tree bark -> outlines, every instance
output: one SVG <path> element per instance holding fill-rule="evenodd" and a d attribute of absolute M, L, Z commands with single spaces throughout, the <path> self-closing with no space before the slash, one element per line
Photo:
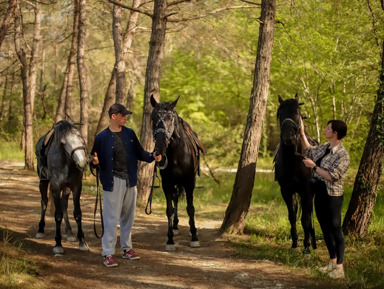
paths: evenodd
<path fill-rule="evenodd" d="M 122 12 L 122 7 L 114 4 L 113 11 L 113 35 L 115 55 L 115 60 L 116 82 L 116 103 L 124 104 L 125 102 L 126 87 L 125 64 L 123 53 L 123 40 L 121 24 Z M 119 0 L 120 4 L 123 0 Z"/>
<path fill-rule="evenodd" d="M 270 80 L 270 71 L 272 59 L 273 38 L 276 4 L 276 0 L 262 0 L 261 7 L 261 17 L 255 71 L 249 109 L 242 148 L 235 181 L 233 188 L 231 200 L 226 211 L 225 217 L 221 227 L 222 231 L 239 234 L 243 233 L 246 218 L 250 205 L 254 183 L 258 153 L 262 134 L 263 123 L 265 116 Z"/>
<path fill-rule="evenodd" d="M 88 97 L 87 76 L 87 72 L 84 61 L 85 44 L 86 36 L 86 0 L 79 0 L 79 6 L 78 45 L 78 52 L 77 56 L 78 72 L 80 87 L 80 124 L 81 122 L 80 132 L 87 145 L 88 142 Z"/>
<path fill-rule="evenodd" d="M 24 129 L 23 136 L 24 134 L 25 157 L 25 167 L 29 170 L 34 170 L 33 138 L 33 102 L 35 97 L 37 72 L 37 56 L 39 52 L 40 33 L 41 13 L 37 2 L 34 6 L 35 18 L 33 40 L 32 50 L 31 51 L 29 65 L 28 63 L 26 51 L 29 50 L 21 44 L 24 37 L 23 33 L 20 7 L 18 4 L 15 13 L 15 17 L 14 21 L 15 29 L 15 49 L 21 64 L 21 73 L 23 88 L 24 114 Z"/>
<path fill-rule="evenodd" d="M 152 22 L 152 29 L 147 63 L 146 72 L 144 94 L 144 98 L 143 115 L 140 140 L 144 149 L 148 151 L 152 151 L 154 147 L 150 116 L 153 108 L 150 103 L 150 97 L 152 94 L 159 103 L 160 97 L 160 81 L 161 65 L 163 57 L 167 21 L 166 17 L 167 4 L 167 0 L 154 0 L 154 10 Z M 138 200 L 142 202 L 146 201 L 150 192 L 150 188 L 153 172 L 154 163 L 148 164 L 141 162 L 139 164 L 138 195 Z"/>
<path fill-rule="evenodd" d="M 15 0 L 9 0 L 9 3 L 7 11 L 4 17 L 3 23 L 2 24 L 0 28 L 0 48 L 4 39 L 11 24 L 11 21 L 16 9 L 17 5 L 17 1 Z"/>
<path fill-rule="evenodd" d="M 60 93 L 58 106 L 56 112 L 55 123 L 62 119 L 65 119 L 65 115 L 71 116 L 71 108 L 73 89 L 73 79 L 76 66 L 76 61 L 78 44 L 79 18 L 79 0 L 73 0 L 74 9 L 73 32 L 71 46 L 64 78 Z"/>
<path fill-rule="evenodd" d="M 375 105 L 370 125 L 370 128 L 357 175 L 356 175 L 354 187 L 348 209 L 343 222 L 343 227 L 344 233 L 360 237 L 365 236 L 368 230 L 369 223 L 372 215 L 376 200 L 379 181 L 382 170 L 383 158 L 384 153 L 383 149 L 384 133 L 384 110 L 383 106 L 384 94 L 384 58 L 382 53 L 382 60 L 379 86 Z M 383 53 L 384 51 L 384 41 L 383 43 Z"/>
<path fill-rule="evenodd" d="M 108 110 L 111 105 L 116 101 L 116 63 L 113 69 L 105 97 L 104 102 L 103 108 L 101 113 L 98 125 L 96 130 L 96 134 L 100 132 L 109 125 L 109 119 Z M 126 30 L 124 36 L 123 46 L 124 58 L 124 62 L 128 61 L 130 56 L 128 52 L 132 44 L 134 32 L 135 32 L 139 14 L 138 12 L 131 11 L 129 19 Z M 138 7 L 142 0 L 133 0 L 132 7 Z"/>

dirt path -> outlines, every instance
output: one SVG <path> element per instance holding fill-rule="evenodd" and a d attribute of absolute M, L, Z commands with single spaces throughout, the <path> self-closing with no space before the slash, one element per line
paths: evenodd
<path fill-rule="evenodd" d="M 133 232 L 134 247 L 142 259 L 133 261 L 122 259 L 116 255 L 119 266 L 114 268 L 105 268 L 102 264 L 100 241 L 93 234 L 93 217 L 94 197 L 85 195 L 82 201 L 84 232 L 91 251 L 84 253 L 77 249 L 78 243 L 62 242 L 66 253 L 61 257 L 54 257 L 52 251 L 54 243 L 54 220 L 49 216 L 46 221 L 46 238 L 42 240 L 35 239 L 40 213 L 40 195 L 38 191 L 38 180 L 35 173 L 21 170 L 10 166 L 5 163 L 0 163 L 0 226 L 9 230 L 22 239 L 24 248 L 28 248 L 29 258 L 42 264 L 39 268 L 39 279 L 49 288 L 160 288 L 264 288 L 330 288 L 322 284 L 317 284 L 309 278 L 306 272 L 292 272 L 287 268 L 267 261 L 245 260 L 234 257 L 233 249 L 227 246 L 224 239 L 218 235 L 219 222 L 196 220 L 202 248 L 193 249 L 187 246 L 189 242 L 187 220 L 180 218 L 180 235 L 176 237 L 177 251 L 173 253 L 164 252 L 166 237 L 166 218 L 159 212 L 155 215 L 146 216 L 142 208 L 138 209 Z M 77 231 L 71 215 L 71 226 Z"/>

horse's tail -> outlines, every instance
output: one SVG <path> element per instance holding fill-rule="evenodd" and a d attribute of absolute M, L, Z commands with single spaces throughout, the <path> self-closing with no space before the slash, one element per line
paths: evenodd
<path fill-rule="evenodd" d="M 185 190 L 183 186 L 181 185 L 177 185 L 177 190 L 178 196 L 179 198 L 183 198 L 185 195 Z"/>

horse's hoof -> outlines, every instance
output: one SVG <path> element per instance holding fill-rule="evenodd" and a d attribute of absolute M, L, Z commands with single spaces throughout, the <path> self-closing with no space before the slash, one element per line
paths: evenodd
<path fill-rule="evenodd" d="M 67 234 L 67 241 L 69 242 L 73 242 L 77 241 L 77 240 L 76 236 L 71 235 Z"/>
<path fill-rule="evenodd" d="M 85 252 L 86 252 L 90 251 L 90 249 L 87 244 L 81 244 L 83 245 L 79 245 L 79 250 Z"/>
<path fill-rule="evenodd" d="M 180 234 L 179 230 L 177 229 L 173 229 L 173 235 L 175 236 Z"/>
<path fill-rule="evenodd" d="M 44 233 L 38 232 L 35 237 L 37 239 L 42 239 L 46 236 L 45 235 Z"/>
<path fill-rule="evenodd" d="M 312 255 L 311 257 L 311 254 L 309 250 L 304 250 L 303 253 L 303 258 L 306 259 L 311 259 Z"/>
<path fill-rule="evenodd" d="M 191 249 L 192 248 L 196 248 L 201 247 L 201 245 L 199 241 L 191 241 L 190 244 Z"/>
<path fill-rule="evenodd" d="M 174 244 L 166 244 L 165 251 L 169 252 L 173 252 L 176 251 L 176 248 Z"/>
<path fill-rule="evenodd" d="M 56 255 L 60 255 L 64 254 L 64 250 L 63 247 L 59 246 L 55 246 L 53 249 L 53 253 Z"/>

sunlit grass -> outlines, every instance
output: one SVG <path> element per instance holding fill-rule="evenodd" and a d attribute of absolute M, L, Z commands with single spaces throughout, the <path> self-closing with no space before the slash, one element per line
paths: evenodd
<path fill-rule="evenodd" d="M 20 149 L 20 144 L 16 142 L 0 142 L 0 160 L 5 160 L 19 162 L 23 162 L 24 160 L 24 153 L 25 152 Z"/>

